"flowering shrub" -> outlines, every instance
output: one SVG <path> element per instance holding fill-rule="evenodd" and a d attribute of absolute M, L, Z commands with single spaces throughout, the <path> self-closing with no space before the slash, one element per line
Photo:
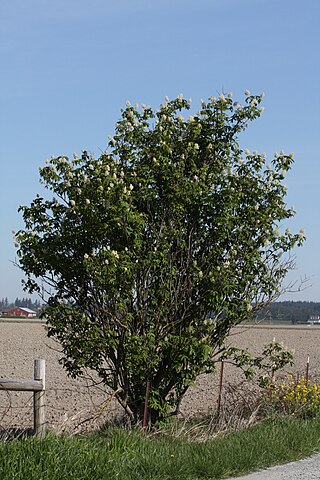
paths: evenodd
<path fill-rule="evenodd" d="M 294 379 L 293 375 L 288 375 L 288 379 L 282 381 L 279 385 L 271 384 L 265 388 L 265 399 L 278 411 L 294 415 L 303 416 L 315 416 L 320 414 L 320 384 L 315 381 L 307 381 L 303 375 L 300 379 Z"/>
<path fill-rule="evenodd" d="M 106 150 L 98 159 L 85 151 L 71 159 L 64 155 L 54 156 L 40 169 L 40 180 L 51 194 L 43 198 L 38 195 L 29 206 L 21 206 L 25 227 L 16 234 L 20 266 L 26 275 L 25 290 L 41 294 L 47 305 L 43 313 L 48 322 L 48 333 L 62 343 L 62 361 L 71 376 L 81 375 L 85 367 L 95 370 L 104 384 L 111 389 L 133 422 L 143 419 L 146 385 L 151 385 L 149 401 L 151 424 L 179 405 L 182 397 L 199 373 L 212 372 L 224 348 L 225 340 L 233 326 L 254 316 L 256 312 L 278 296 L 282 289 L 282 282 L 291 266 L 290 250 L 304 241 L 304 234 L 281 229 L 284 221 L 294 215 L 294 211 L 287 207 L 285 177 L 293 162 L 293 154 L 276 153 L 268 165 L 265 154 L 240 148 L 238 136 L 249 123 L 261 115 L 263 95 L 252 95 L 248 90 L 242 103 L 232 100 L 232 94 L 201 100 L 199 110 L 190 116 L 191 102 L 181 95 L 170 101 L 167 97 L 157 111 L 146 105 L 134 106 L 127 102 Z"/>

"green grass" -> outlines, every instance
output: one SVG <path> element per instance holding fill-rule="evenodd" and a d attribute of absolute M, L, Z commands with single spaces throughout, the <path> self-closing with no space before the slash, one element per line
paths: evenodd
<path fill-rule="evenodd" d="M 32 438 L 0 442 L 0 480 L 62 480 L 66 479 L 111 480 L 115 479 L 128 480 L 185 480 L 226 478 L 230 476 L 243 474 L 249 471 L 275 464 L 302 458 L 320 449 L 320 418 L 310 419 L 278 418 L 262 422 L 244 431 L 232 432 L 223 437 L 203 442 L 189 442 L 182 437 L 175 438 L 164 435 L 144 435 L 140 432 L 121 429 L 111 429 L 101 433 L 73 437 L 48 435 L 43 441 Z"/>

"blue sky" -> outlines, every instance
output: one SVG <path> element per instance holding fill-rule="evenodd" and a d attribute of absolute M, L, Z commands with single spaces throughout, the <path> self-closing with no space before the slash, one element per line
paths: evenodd
<path fill-rule="evenodd" d="M 302 292 L 286 295 L 284 299 L 320 301 L 320 230 L 318 209 L 320 204 L 320 96 L 319 92 L 320 78 L 320 2 L 316 0 L 173 0 L 86 0 L 0 0 L 0 123 L 1 139 L 0 160 L 2 169 L 0 194 L 1 204 L 0 297 L 14 298 L 25 295 L 20 287 L 21 272 L 11 264 L 16 255 L 11 232 L 22 227 L 21 216 L 16 212 L 20 204 L 28 204 L 41 189 L 38 179 L 38 168 L 50 155 L 68 155 L 86 149 L 98 155 L 104 149 L 126 99 L 156 107 L 166 95 L 174 97 L 181 92 L 197 104 L 199 100 L 223 91 L 232 91 L 235 98 L 242 101 L 245 88 L 255 93 L 265 92 L 263 116 L 251 126 L 241 140 L 241 146 L 268 152 L 268 157 L 281 149 L 295 153 L 295 163 L 288 177 L 288 204 L 295 207 L 297 215 L 288 225 L 292 230 L 305 228 L 307 237 L 304 247 L 296 251 L 296 270 L 290 274 L 289 281 L 308 276 L 311 287 Z"/>

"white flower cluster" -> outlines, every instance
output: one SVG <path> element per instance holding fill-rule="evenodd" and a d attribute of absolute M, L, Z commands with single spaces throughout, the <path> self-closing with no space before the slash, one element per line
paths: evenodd
<path fill-rule="evenodd" d="M 16 248 L 19 247 L 20 244 L 19 239 L 19 234 L 18 236 L 14 230 L 12 232 L 12 236 L 14 245 Z"/>

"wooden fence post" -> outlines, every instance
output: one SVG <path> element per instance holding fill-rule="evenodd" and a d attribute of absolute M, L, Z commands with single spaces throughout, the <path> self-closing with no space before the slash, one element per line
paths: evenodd
<path fill-rule="evenodd" d="M 36 436 L 40 438 L 44 438 L 46 428 L 45 417 L 45 359 L 36 359 L 34 362 L 34 380 L 41 381 L 42 383 L 42 391 L 34 391 L 34 431 Z"/>

